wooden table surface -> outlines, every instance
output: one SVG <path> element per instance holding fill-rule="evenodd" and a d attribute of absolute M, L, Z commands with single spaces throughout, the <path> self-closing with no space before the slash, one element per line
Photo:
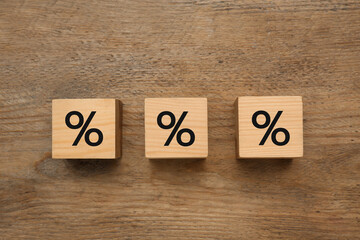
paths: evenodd
<path fill-rule="evenodd" d="M 315 1 L 311 0 L 221 0 L 177 0 L 173 1 L 145 0 L 118 1 L 112 0 L 52 0 L 1 0 L 0 8 L 0 239 L 302 239 L 360 239 L 360 2 L 356 0 Z M 304 103 L 304 158 L 294 160 L 235 160 L 235 120 L 233 103 L 236 97 L 246 95 L 302 95 Z M 123 154 L 120 160 L 56 160 L 51 158 L 51 100 L 59 98 L 120 98 L 124 103 Z M 147 160 L 144 156 L 144 97 L 207 97 L 209 108 L 209 157 L 205 160 Z"/>

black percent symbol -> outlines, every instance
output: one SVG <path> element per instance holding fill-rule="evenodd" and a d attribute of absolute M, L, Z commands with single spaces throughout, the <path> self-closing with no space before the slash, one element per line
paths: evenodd
<path fill-rule="evenodd" d="M 101 131 L 99 129 L 95 128 L 87 129 L 96 112 L 97 111 L 92 111 L 84 124 L 84 118 L 82 114 L 80 112 L 76 111 L 71 111 L 66 115 L 65 120 L 66 125 L 71 129 L 77 129 L 81 128 L 81 129 L 75 140 L 72 145 L 73 146 L 77 146 L 81 138 L 84 134 L 85 132 L 85 141 L 88 145 L 93 146 L 97 146 L 101 144 L 103 140 L 103 135 Z M 90 134 L 95 132 L 98 136 L 98 140 L 95 142 L 91 142 L 90 139 Z M 70 118 L 74 115 L 78 117 L 79 121 L 76 125 L 74 125 L 70 122 Z"/>
<path fill-rule="evenodd" d="M 252 122 L 255 127 L 261 129 L 268 127 L 268 128 L 265 134 L 259 144 L 260 145 L 264 145 L 271 132 L 271 136 L 272 142 L 276 145 L 281 146 L 285 145 L 289 142 L 290 138 L 290 135 L 288 131 L 284 128 L 278 128 L 274 129 L 275 126 L 283 111 L 278 111 L 275 117 L 271 123 L 270 115 L 265 111 L 262 110 L 255 112 L 252 117 Z M 278 133 L 281 132 L 285 135 L 285 139 L 281 142 L 279 142 L 276 138 L 277 133 Z M 261 124 L 260 125 L 257 121 L 257 117 L 262 114 L 265 118 L 265 123 Z"/>
<path fill-rule="evenodd" d="M 184 111 L 180 117 L 180 119 L 176 122 L 175 116 L 172 112 L 168 111 L 163 111 L 158 115 L 157 119 L 157 123 L 160 128 L 164 129 L 168 129 L 173 128 L 170 135 L 169 136 L 164 145 L 165 146 L 169 146 L 176 133 L 176 137 L 178 144 L 185 147 L 190 146 L 194 143 L 195 139 L 195 135 L 193 131 L 191 129 L 185 128 L 179 130 L 180 126 L 185 118 L 188 112 Z M 165 116 L 169 116 L 171 120 L 169 124 L 165 126 L 162 122 L 162 118 Z M 188 142 L 183 142 L 181 138 L 181 137 L 184 133 L 188 133 L 190 136 L 190 138 Z"/>

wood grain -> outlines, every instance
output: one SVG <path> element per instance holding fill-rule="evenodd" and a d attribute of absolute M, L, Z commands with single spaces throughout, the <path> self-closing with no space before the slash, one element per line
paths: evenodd
<path fill-rule="evenodd" d="M 314 1 L 310 0 L 178 1 L 139 1 L 1 0 L 0 6 L 0 239 L 272 239 L 359 239 L 360 233 L 360 120 L 360 3 L 352 0 Z M 61 98 L 117 98 L 123 101 L 123 152 L 121 160 L 55 160 L 51 158 L 51 100 Z M 304 157 L 297 160 L 236 160 L 235 147 L 235 120 L 233 103 L 237 96 L 256 96 L 289 95 L 303 96 L 304 110 Z M 205 160 L 146 160 L 144 154 L 144 100 L 148 97 L 208 97 L 209 121 L 209 157 Z"/>

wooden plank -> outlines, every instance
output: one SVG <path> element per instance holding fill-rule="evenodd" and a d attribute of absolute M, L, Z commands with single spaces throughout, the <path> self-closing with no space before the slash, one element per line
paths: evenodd
<path fill-rule="evenodd" d="M 0 6 L 0 238 L 9 239 L 210 239 L 359 239 L 360 155 L 359 121 L 360 97 L 359 71 L 360 57 L 360 3 L 352 0 L 320 1 L 303 0 L 249 1 L 114 1 L 26 0 L 22 1 L 2 0 Z M 51 158 L 51 100 L 63 98 L 115 98 L 123 101 L 123 151 L 121 160 L 56 160 Z M 304 116 L 304 157 L 297 160 L 236 160 L 235 147 L 235 119 L 233 102 L 237 96 L 272 96 L 277 95 L 303 96 Z M 149 97 L 203 97 L 208 99 L 209 153 L 207 160 L 147 160 L 144 155 L 144 99 Z"/>

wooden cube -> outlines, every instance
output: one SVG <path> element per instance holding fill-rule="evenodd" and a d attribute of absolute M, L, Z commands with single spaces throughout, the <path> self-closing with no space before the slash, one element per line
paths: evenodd
<path fill-rule="evenodd" d="M 207 98 L 147 98 L 145 101 L 145 153 L 146 157 L 151 159 L 172 158 L 206 158 L 208 154 L 208 135 Z"/>
<path fill-rule="evenodd" d="M 298 96 L 270 96 L 268 97 L 240 97 L 236 99 L 235 106 L 237 119 L 236 123 L 237 127 L 237 131 L 236 135 L 237 141 L 237 158 L 295 158 L 303 156 L 303 110 L 302 97 Z"/>
<path fill-rule="evenodd" d="M 77 159 L 112 159 L 120 157 L 121 151 L 121 122 L 122 106 L 121 101 L 114 99 L 58 99 L 52 101 L 52 158 Z"/>

